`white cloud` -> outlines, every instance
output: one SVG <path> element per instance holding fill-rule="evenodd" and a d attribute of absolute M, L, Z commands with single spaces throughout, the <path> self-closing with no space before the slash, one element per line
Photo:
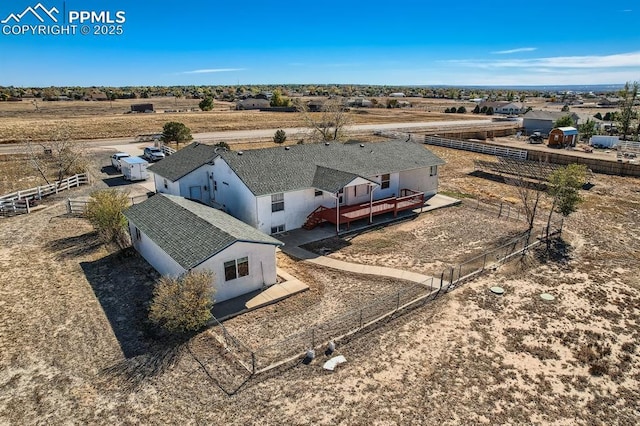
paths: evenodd
<path fill-rule="evenodd" d="M 187 71 L 182 72 L 182 74 L 195 74 L 214 73 L 225 72 L 242 71 L 246 69 L 244 68 L 215 68 L 213 69 L 203 69 Z"/>
<path fill-rule="evenodd" d="M 629 67 L 640 68 L 640 52 L 631 52 L 618 54 L 597 56 L 598 55 L 584 56 L 565 56 L 541 58 L 497 60 L 483 60 L 469 59 L 445 61 L 445 62 L 472 67 L 477 67 L 487 69 L 512 68 L 535 68 L 539 67 L 546 68 L 571 69 L 610 69 L 624 67 Z"/>
<path fill-rule="evenodd" d="M 509 54 L 523 52 L 528 52 L 537 50 L 537 48 L 533 47 L 521 47 L 523 48 L 518 48 L 507 50 L 490 52 L 493 54 Z"/>

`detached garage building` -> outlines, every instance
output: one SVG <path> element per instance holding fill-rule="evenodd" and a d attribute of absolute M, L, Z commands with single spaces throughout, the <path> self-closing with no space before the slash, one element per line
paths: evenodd
<path fill-rule="evenodd" d="M 190 270 L 209 270 L 215 274 L 213 285 L 216 290 L 215 297 L 216 302 L 227 300 L 262 288 L 276 283 L 276 247 L 282 245 L 281 242 L 238 220 L 223 212 L 199 203 L 176 196 L 163 194 L 157 194 L 139 204 L 131 206 L 123 213 L 129 222 L 129 230 L 134 248 L 161 274 L 176 277 Z"/>

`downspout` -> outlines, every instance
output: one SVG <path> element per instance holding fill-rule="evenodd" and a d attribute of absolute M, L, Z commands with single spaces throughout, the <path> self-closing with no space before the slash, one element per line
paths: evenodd
<path fill-rule="evenodd" d="M 336 235 L 339 235 L 339 228 L 340 224 L 339 221 L 340 217 L 339 208 L 339 195 L 337 195 L 336 198 Z"/>
<path fill-rule="evenodd" d="M 370 184 L 369 183 L 370 193 L 370 211 L 369 224 L 372 224 L 373 222 L 372 204 L 373 196 L 373 191 L 375 190 L 375 186 Z"/>

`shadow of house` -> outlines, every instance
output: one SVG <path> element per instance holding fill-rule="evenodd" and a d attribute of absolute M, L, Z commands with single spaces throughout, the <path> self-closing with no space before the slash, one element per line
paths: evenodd
<path fill-rule="evenodd" d="M 148 307 L 151 302 L 154 284 L 159 277 L 158 273 L 140 256 L 132 249 L 125 249 L 92 262 L 81 262 L 80 265 L 111 325 L 114 333 L 126 358 L 133 357 L 162 349 L 162 343 L 154 339 L 152 334 L 153 328 L 147 321 L 148 313 Z"/>

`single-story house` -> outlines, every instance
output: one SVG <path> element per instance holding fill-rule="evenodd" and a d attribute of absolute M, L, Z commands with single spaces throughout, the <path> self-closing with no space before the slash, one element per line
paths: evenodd
<path fill-rule="evenodd" d="M 219 302 L 251 292 L 276 283 L 276 247 L 282 245 L 281 242 L 238 220 L 219 210 L 181 197 L 163 194 L 156 194 L 143 202 L 129 207 L 124 213 L 129 223 L 129 230 L 134 248 L 161 274 L 176 277 L 190 270 L 208 270 L 214 273 L 215 300 Z"/>
<path fill-rule="evenodd" d="M 311 227 L 325 221 L 336 225 L 336 229 L 355 220 L 366 218 L 370 221 L 374 215 L 405 210 L 422 206 L 426 197 L 436 194 L 438 186 L 438 167 L 445 163 L 421 144 L 394 140 L 378 143 L 321 143 L 267 148 L 236 152 L 228 151 L 203 144 L 193 143 L 151 167 L 154 173 L 156 191 L 196 199 L 206 204 L 219 206 L 231 215 L 270 235 L 303 227 Z"/>
<path fill-rule="evenodd" d="M 236 110 L 248 110 L 266 108 L 270 108 L 270 101 L 266 99 L 254 98 L 248 98 L 238 102 L 236 105 Z"/>
<path fill-rule="evenodd" d="M 554 123 L 559 119 L 567 115 L 571 116 L 575 126 L 580 118 L 578 115 L 572 112 L 550 111 L 537 111 L 531 110 L 523 115 L 523 126 L 526 135 L 529 135 L 536 131 L 537 131 L 544 135 L 548 135 L 554 127 Z"/>
<path fill-rule="evenodd" d="M 578 132 L 576 128 L 572 127 L 559 127 L 551 130 L 549 134 L 548 145 L 550 147 L 562 148 L 568 146 L 575 146 L 578 138 Z"/>
<path fill-rule="evenodd" d="M 405 93 L 401 92 L 394 92 L 387 95 L 390 97 L 406 97 Z"/>
<path fill-rule="evenodd" d="M 526 108 L 523 104 L 510 102 L 506 101 L 484 101 L 479 103 L 480 108 L 486 107 L 487 109 L 492 108 L 495 114 L 516 115 L 522 113 Z"/>

